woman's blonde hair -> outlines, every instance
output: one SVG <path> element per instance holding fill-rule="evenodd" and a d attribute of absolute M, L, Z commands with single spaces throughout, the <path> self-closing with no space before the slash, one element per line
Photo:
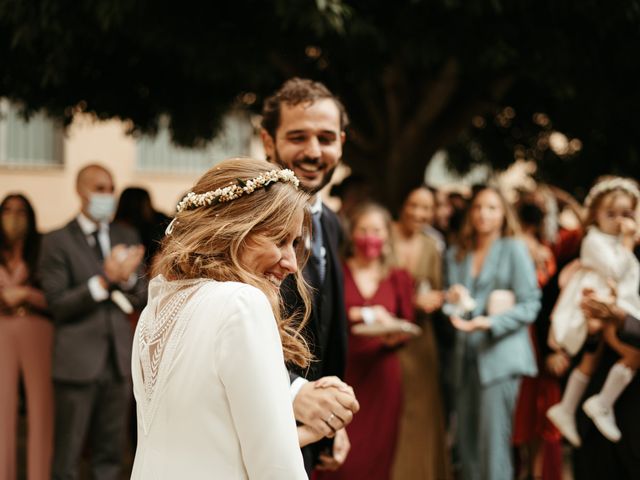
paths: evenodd
<path fill-rule="evenodd" d="M 460 232 L 457 239 L 457 252 L 456 257 L 459 262 L 461 260 L 476 247 L 477 239 L 477 233 L 473 226 L 471 216 L 474 205 L 479 195 L 486 191 L 490 191 L 496 194 L 500 201 L 504 214 L 504 220 L 502 225 L 501 234 L 502 237 L 513 237 L 521 234 L 521 229 L 517 218 L 513 210 L 500 190 L 494 187 L 489 186 L 485 186 L 475 191 L 467 209 Z"/>
<path fill-rule="evenodd" d="M 307 206 L 309 196 L 289 182 L 279 181 L 227 202 L 187 209 L 176 214 L 171 233 L 164 238 L 158 260 L 154 268 L 154 274 L 161 274 L 170 280 L 208 278 L 220 281 L 236 281 L 251 285 L 261 290 L 269 299 L 278 327 L 286 361 L 304 368 L 309 364 L 310 356 L 308 345 L 300 333 L 309 316 L 310 301 L 307 287 L 300 272 L 308 254 L 304 249 L 304 242 L 298 242 L 297 251 L 298 271 L 294 274 L 297 286 L 304 304 L 304 310 L 284 319 L 282 299 L 269 280 L 259 273 L 250 271 L 241 263 L 240 256 L 253 236 L 258 235 L 268 238 L 278 244 L 285 239 L 296 216 L 300 211 L 304 211 L 303 238 L 309 236 L 310 218 Z M 265 161 L 246 158 L 233 158 L 224 161 L 209 170 L 197 182 L 191 191 L 200 194 L 255 178 L 263 173 L 274 169 L 274 165 Z"/>
<path fill-rule="evenodd" d="M 348 233 L 348 244 L 347 257 L 352 257 L 354 254 L 353 235 L 353 231 L 357 225 L 358 221 L 364 216 L 371 213 L 378 213 L 383 217 L 388 234 L 386 244 L 382 251 L 381 261 L 383 274 L 386 275 L 392 267 L 396 264 L 395 260 L 392 235 L 392 218 L 390 213 L 386 208 L 379 204 L 374 202 L 366 202 L 355 208 L 349 218 L 350 229 Z"/>

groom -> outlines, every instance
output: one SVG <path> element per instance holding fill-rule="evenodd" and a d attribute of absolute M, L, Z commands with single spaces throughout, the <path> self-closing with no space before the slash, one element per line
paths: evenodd
<path fill-rule="evenodd" d="M 326 439 L 302 450 L 306 468 L 309 473 L 315 468 L 335 471 L 344 461 L 350 448 L 345 428 L 359 408 L 351 388 L 315 388 L 314 381 L 327 376 L 344 377 L 347 342 L 347 323 L 343 297 L 343 279 L 338 250 L 342 237 L 342 232 L 337 216 L 323 204 L 319 192 L 330 180 L 341 159 L 346 127 L 348 121 L 344 106 L 323 84 L 306 79 L 292 78 L 264 102 L 261 136 L 268 160 L 294 171 L 304 189 L 312 195 L 310 206 L 313 220 L 310 258 L 303 270 L 304 277 L 313 289 L 311 317 L 305 328 L 305 336 L 315 360 L 307 371 L 290 372 L 294 412 L 296 420 L 312 427 L 326 436 L 336 436 L 333 442 Z M 286 307 L 295 310 L 303 304 L 293 282 L 285 282 L 281 288 Z"/>

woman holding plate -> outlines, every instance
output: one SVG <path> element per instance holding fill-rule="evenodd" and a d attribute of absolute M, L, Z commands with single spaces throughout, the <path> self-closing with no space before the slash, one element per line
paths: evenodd
<path fill-rule="evenodd" d="M 347 365 L 345 379 L 358 393 L 361 409 L 347 429 L 352 448 L 344 464 L 337 472 L 320 472 L 317 480 L 366 478 L 370 480 L 389 480 L 394 457 L 402 398 L 402 385 L 400 364 L 396 349 L 414 330 L 405 322 L 400 322 L 397 318 L 409 320 L 413 318 L 413 283 L 407 272 L 392 267 L 391 220 L 389 213 L 381 206 L 374 204 L 364 204 L 354 212 L 350 221 L 352 248 L 344 266 L 345 282 L 345 304 L 350 322 L 353 327 L 349 335 Z"/>

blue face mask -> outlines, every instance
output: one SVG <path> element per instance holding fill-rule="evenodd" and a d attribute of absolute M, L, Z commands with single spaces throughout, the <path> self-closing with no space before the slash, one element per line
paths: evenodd
<path fill-rule="evenodd" d="M 98 222 L 108 222 L 112 217 L 115 211 L 116 204 L 114 195 L 108 194 L 92 193 L 90 197 L 88 208 L 88 212 L 92 219 Z"/>

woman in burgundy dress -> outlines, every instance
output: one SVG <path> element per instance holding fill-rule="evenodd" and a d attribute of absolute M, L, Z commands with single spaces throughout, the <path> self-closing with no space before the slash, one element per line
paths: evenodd
<path fill-rule="evenodd" d="M 402 335 L 390 335 L 382 337 L 359 336 L 350 332 L 345 380 L 356 390 L 361 409 L 347 428 L 351 446 L 351 450 L 343 466 L 335 472 L 319 472 L 316 478 L 320 480 L 337 479 L 360 480 L 386 480 L 390 478 L 396 444 L 402 399 L 402 385 L 400 364 L 396 349 L 407 339 Z M 389 214 L 383 207 L 373 204 L 367 204 L 357 209 L 350 220 L 351 229 L 352 251 L 344 266 L 345 280 L 345 304 L 351 325 L 358 323 L 381 323 L 392 322 L 394 317 L 413 320 L 413 285 L 409 274 L 403 270 L 392 268 L 390 233 L 391 219 Z"/>

